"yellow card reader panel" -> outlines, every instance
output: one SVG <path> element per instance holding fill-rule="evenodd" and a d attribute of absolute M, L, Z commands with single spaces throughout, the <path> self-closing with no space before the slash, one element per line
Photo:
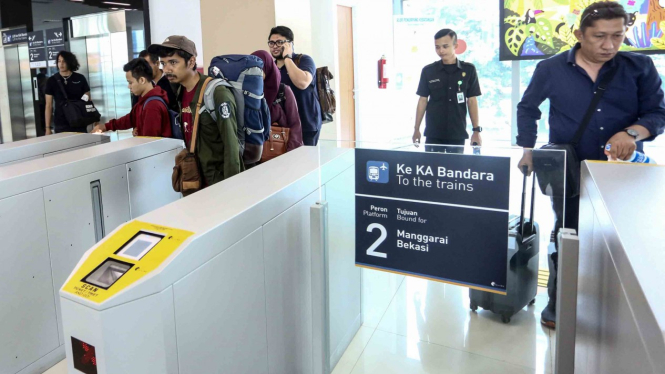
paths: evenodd
<path fill-rule="evenodd" d="M 112 236 L 105 239 L 76 271 L 73 277 L 63 286 L 63 291 L 76 295 L 96 303 L 101 303 L 128 287 L 156 269 L 173 254 L 178 247 L 194 233 L 188 231 L 160 226 L 138 221 L 132 221 L 121 228 Z"/>

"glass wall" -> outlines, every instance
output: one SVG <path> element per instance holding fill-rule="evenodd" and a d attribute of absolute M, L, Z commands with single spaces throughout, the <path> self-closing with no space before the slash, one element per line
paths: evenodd
<path fill-rule="evenodd" d="M 456 31 L 460 40 L 464 41 L 467 46 L 467 50 L 459 54 L 460 59 L 474 64 L 478 72 L 482 94 L 479 98 L 481 124 L 483 128 L 483 139 L 485 143 L 506 143 L 512 140 L 511 122 L 515 104 L 511 99 L 513 88 L 513 75 L 519 72 L 519 98 L 523 94 L 539 61 L 523 61 L 517 62 L 499 61 L 499 23 L 500 2 L 493 0 L 477 0 L 461 3 L 455 0 L 403 0 L 397 2 L 394 7 L 395 63 L 396 90 L 401 91 L 405 102 L 413 101 L 422 67 L 437 60 L 432 38 L 436 31 L 443 28 L 450 28 Z M 543 115 L 539 125 L 538 142 L 547 142 L 549 128 L 548 124 L 549 102 L 545 101 L 541 107 Z M 652 59 L 661 74 L 661 78 L 665 81 L 665 55 L 652 55 Z M 647 152 L 654 147 L 665 149 L 665 136 L 662 136 L 647 147 Z"/>

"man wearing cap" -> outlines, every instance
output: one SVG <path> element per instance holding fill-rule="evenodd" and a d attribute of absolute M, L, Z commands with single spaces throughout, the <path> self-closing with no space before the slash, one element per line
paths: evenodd
<path fill-rule="evenodd" d="M 236 104 L 233 94 L 228 88 L 219 85 L 214 92 L 215 108 L 207 108 L 200 114 L 196 142 L 196 154 L 200 163 L 206 187 L 238 174 L 245 169 L 241 158 L 237 133 Z M 196 72 L 197 66 L 196 61 L 197 51 L 194 43 L 185 36 L 169 36 L 162 44 L 151 45 L 148 49 L 149 53 L 153 53 L 160 56 L 164 74 L 171 84 L 176 95 L 180 111 L 180 122 L 183 127 L 186 145 L 191 145 L 197 103 L 200 95 L 205 94 L 200 90 L 208 76 Z M 210 114 L 213 109 L 218 111 L 216 122 Z"/>
<path fill-rule="evenodd" d="M 473 126 L 472 145 L 483 145 L 480 133 L 477 96 L 481 95 L 477 74 L 474 65 L 461 61 L 457 58 L 455 50 L 458 46 L 456 33 L 449 29 L 442 29 L 434 36 L 436 52 L 441 59 L 423 68 L 417 92 L 420 97 L 418 102 L 415 127 L 412 139 L 414 144 L 418 145 L 421 140 L 420 124 L 426 113 L 426 126 L 425 130 L 426 144 L 426 151 L 433 152 L 462 153 L 465 140 L 469 138 L 467 131 L 467 108 Z M 448 145 L 454 147 L 439 146 Z"/>

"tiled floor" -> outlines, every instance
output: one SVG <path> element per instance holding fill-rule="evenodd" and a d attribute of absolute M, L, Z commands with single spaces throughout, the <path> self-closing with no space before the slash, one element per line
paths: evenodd
<path fill-rule="evenodd" d="M 553 373 L 555 332 L 540 326 L 540 312 L 548 302 L 545 290 L 539 292 L 534 306 L 529 307 L 515 315 L 510 324 L 503 324 L 499 317 L 487 311 L 471 312 L 469 308 L 468 289 L 460 287 L 387 273 L 363 269 L 363 301 L 364 323 L 335 368 L 332 374 L 445 374 L 538 374 Z M 66 365 L 62 362 L 49 370 L 45 374 L 67 374 Z"/>
<path fill-rule="evenodd" d="M 363 269 L 363 302 L 365 322 L 336 367 L 332 374 L 377 374 L 398 373 L 403 374 L 438 373 L 553 373 L 554 332 L 540 325 L 540 312 L 548 302 L 545 289 L 537 296 L 535 305 L 527 308 L 514 316 L 510 324 L 503 324 L 499 317 L 487 311 L 471 312 L 469 308 L 468 289 L 460 287 Z"/>

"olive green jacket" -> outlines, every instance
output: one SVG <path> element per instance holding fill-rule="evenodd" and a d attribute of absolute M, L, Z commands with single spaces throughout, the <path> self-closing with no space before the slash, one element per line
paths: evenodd
<path fill-rule="evenodd" d="M 215 89 L 214 96 L 215 108 L 206 108 L 201 114 L 199 120 L 196 151 L 207 185 L 211 185 L 238 174 L 245 169 L 239 150 L 239 143 L 237 133 L 237 108 L 233 94 L 227 87 L 219 86 Z M 200 80 L 197 85 L 195 94 L 190 106 L 194 119 L 196 115 L 196 108 L 199 97 L 202 93 L 201 88 L 207 76 L 199 73 Z M 185 90 L 180 84 L 172 86 L 176 94 L 181 114 L 182 114 L 182 97 Z M 217 109 L 217 121 L 213 120 L 209 112 Z M 203 100 L 200 107 L 204 108 Z"/>

